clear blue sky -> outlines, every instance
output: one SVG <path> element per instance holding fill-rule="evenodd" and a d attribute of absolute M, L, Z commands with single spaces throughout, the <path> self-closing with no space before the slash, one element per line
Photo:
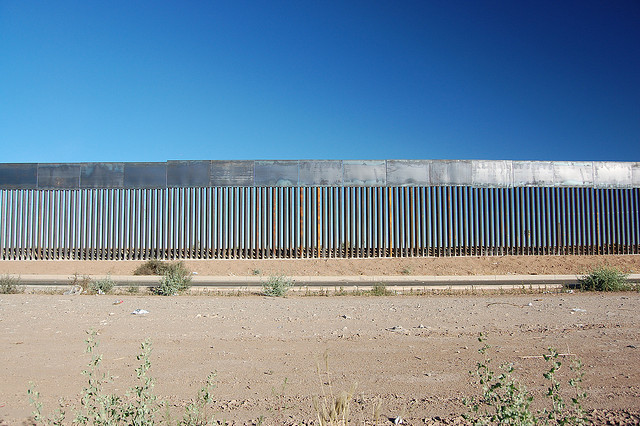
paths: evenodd
<path fill-rule="evenodd" d="M 317 1 L 134 1 L 0 0 L 0 162 L 162 161 L 173 159 L 482 159 L 640 161 L 640 0 L 595 1 L 473 1 L 355 1 L 339 0 Z"/>

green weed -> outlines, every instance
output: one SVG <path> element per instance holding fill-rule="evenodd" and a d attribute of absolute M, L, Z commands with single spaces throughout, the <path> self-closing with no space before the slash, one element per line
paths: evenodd
<path fill-rule="evenodd" d="M 579 279 L 579 289 L 585 291 L 625 291 L 632 290 L 633 286 L 627 281 L 627 275 L 614 268 L 602 266 L 593 270 L 588 274 Z"/>
<path fill-rule="evenodd" d="M 463 400 L 464 404 L 468 407 L 470 412 L 463 416 L 473 425 L 499 424 L 516 425 L 522 426 L 539 424 L 580 425 L 587 423 L 586 415 L 581 404 L 586 395 L 580 388 L 583 375 L 581 371 L 582 364 L 577 360 L 571 368 L 574 375 L 567 383 L 574 391 L 568 406 L 562 396 L 561 382 L 557 378 L 556 374 L 562 365 L 559 354 L 552 348 L 548 348 L 549 353 L 542 356 L 550 365 L 549 370 L 542 375 L 550 383 L 545 396 L 551 401 L 551 407 L 535 413 L 531 409 L 531 405 L 534 399 L 524 386 L 511 376 L 514 370 L 511 364 L 502 364 L 497 371 L 493 369 L 492 362 L 487 353 L 491 347 L 485 343 L 484 336 L 480 335 L 479 342 L 483 345 L 478 351 L 485 358 L 477 363 L 475 371 L 470 371 L 471 375 L 477 377 L 477 383 L 482 389 L 481 396 Z"/>
<path fill-rule="evenodd" d="M 276 276 L 272 276 L 265 282 L 262 285 L 263 294 L 267 296 L 276 297 L 285 297 L 287 293 L 293 286 L 293 282 L 290 278 L 283 275 L 278 275 Z"/>
<path fill-rule="evenodd" d="M 14 277 L 10 275 L 6 274 L 0 277 L 0 294 L 15 294 L 24 292 L 24 287 L 20 285 L 21 281 L 19 277 Z"/>
<path fill-rule="evenodd" d="M 161 422 L 158 414 L 162 406 L 169 406 L 166 402 L 160 399 L 153 393 L 154 381 L 148 374 L 151 367 L 150 356 L 152 348 L 150 342 L 146 341 L 141 344 L 141 351 L 137 358 L 141 365 L 136 370 L 137 384 L 122 396 L 104 393 L 103 387 L 112 380 L 100 368 L 102 357 L 97 351 L 98 344 L 95 338 L 95 332 L 89 330 L 86 351 L 91 357 L 88 367 L 81 373 L 87 377 L 87 384 L 82 390 L 78 407 L 71 407 L 75 414 L 73 424 L 107 426 L 124 425 L 149 426 Z M 198 393 L 195 399 L 186 405 L 182 420 L 177 424 L 193 426 L 213 424 L 213 416 L 208 413 L 212 406 L 215 373 L 211 373 L 207 378 L 206 384 Z M 63 425 L 66 415 L 63 408 L 59 409 L 53 417 L 45 417 L 42 412 L 42 404 L 39 399 L 40 395 L 32 383 L 27 391 L 30 403 L 34 408 L 33 419 L 37 424 L 54 425 Z"/>
<path fill-rule="evenodd" d="M 386 296 L 394 294 L 394 292 L 390 290 L 387 289 L 385 284 L 381 283 L 377 283 L 372 286 L 371 292 L 370 290 L 369 295 L 376 296 Z"/>
<path fill-rule="evenodd" d="M 168 296 L 175 295 L 182 291 L 187 290 L 191 285 L 191 272 L 186 268 L 182 262 L 171 264 L 162 277 L 158 286 L 152 288 L 152 293 L 159 295 Z"/>
<path fill-rule="evenodd" d="M 109 276 L 102 279 L 91 281 L 89 285 L 89 290 L 94 293 L 102 294 L 106 294 L 112 291 L 115 286 L 114 280 Z"/>

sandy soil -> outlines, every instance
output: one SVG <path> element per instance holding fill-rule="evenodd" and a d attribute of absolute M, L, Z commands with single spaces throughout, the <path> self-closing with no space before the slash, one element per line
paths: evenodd
<path fill-rule="evenodd" d="M 410 425 L 437 423 L 436 417 L 455 423 L 464 409 L 461 398 L 478 393 L 468 373 L 480 358 L 477 337 L 480 332 L 487 333 L 495 364 L 513 361 L 517 376 L 539 397 L 546 389 L 542 376 L 547 364 L 539 357 L 552 345 L 561 352 L 574 354 L 584 362 L 584 386 L 588 394 L 584 407 L 595 411 L 596 423 L 638 424 L 640 414 L 640 293 L 596 294 L 543 293 L 514 295 L 402 296 L 378 297 L 291 297 L 287 298 L 188 296 L 166 297 L 122 296 L 0 295 L 0 418 L 9 424 L 20 424 L 30 415 L 27 393 L 28 383 L 33 380 L 41 394 L 46 412 L 57 408 L 58 397 L 67 405 L 76 399 L 87 379 L 80 374 L 89 359 L 84 350 L 85 329 L 97 330 L 104 367 L 115 378 L 110 389 L 122 393 L 134 384 L 140 342 L 151 338 L 153 346 L 151 375 L 156 378 L 155 393 L 169 400 L 174 413 L 196 394 L 208 373 L 216 370 L 215 410 L 217 418 L 236 424 L 254 424 L 262 415 L 267 425 L 308 424 L 314 419 L 312 398 L 328 390 L 326 375 L 317 375 L 317 363 L 324 372 L 323 354 L 327 352 L 332 391 L 347 390 L 357 382 L 351 417 L 359 425 L 363 419 L 372 422 L 375 403 L 381 400 L 380 424 L 392 424 L 386 419 L 400 416 Z M 145 315 L 131 315 L 134 308 L 150 311 Z M 564 380 L 569 372 L 565 363 L 560 372 Z M 114 299 L 122 299 L 124 303 L 113 305 Z"/>
<path fill-rule="evenodd" d="M 605 265 L 615 267 L 624 272 L 631 273 L 640 273 L 640 255 L 610 255 L 608 256 L 516 256 L 413 258 L 326 259 L 303 259 L 247 260 L 190 260 L 185 262 L 188 267 L 200 275 L 222 276 L 273 275 L 283 274 L 289 276 L 391 275 L 430 275 L 434 276 L 455 275 L 467 275 L 552 274 L 583 274 L 598 266 Z M 131 274 L 143 261 L 0 261 L 0 274 L 51 274 L 72 275 L 76 273 L 83 275 L 103 274 L 122 275 Z"/>

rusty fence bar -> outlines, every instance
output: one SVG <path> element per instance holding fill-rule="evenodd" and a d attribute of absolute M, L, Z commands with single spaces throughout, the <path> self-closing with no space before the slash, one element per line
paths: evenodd
<path fill-rule="evenodd" d="M 36 259 L 204 259 L 370 257 L 584 254 L 640 254 L 640 188 L 415 186 L 217 186 L 166 188 L 0 189 L 0 260 Z"/>

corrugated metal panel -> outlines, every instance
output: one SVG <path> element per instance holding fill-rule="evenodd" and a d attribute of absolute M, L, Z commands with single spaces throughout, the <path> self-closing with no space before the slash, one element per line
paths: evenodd
<path fill-rule="evenodd" d="M 494 161 L 476 160 L 472 162 L 472 185 L 480 187 L 508 187 L 512 186 L 513 178 L 512 165 L 511 161 Z"/>
<path fill-rule="evenodd" d="M 552 162 L 530 161 L 512 161 L 513 177 L 513 186 L 554 186 L 554 167 Z"/>
<path fill-rule="evenodd" d="M 0 189 L 33 189 L 37 188 L 37 164 L 17 164 L 5 163 L 0 165 Z"/>
<path fill-rule="evenodd" d="M 167 182 L 167 187 L 208 187 L 210 183 L 211 161 L 168 161 L 166 166 Z"/>
<path fill-rule="evenodd" d="M 80 180 L 80 164 L 38 164 L 38 187 L 44 189 L 67 189 L 65 188 L 74 189 L 79 188 Z"/>
<path fill-rule="evenodd" d="M 430 171 L 430 161 L 424 160 L 387 160 L 386 165 L 387 175 L 386 180 L 386 184 L 390 186 L 427 186 L 431 183 L 429 177 Z"/>
<path fill-rule="evenodd" d="M 87 163 L 80 166 L 80 177 L 79 188 L 122 188 L 124 184 L 124 163 Z"/>
<path fill-rule="evenodd" d="M 632 187 L 632 163 L 608 162 L 593 162 L 594 178 L 594 184 L 596 187 L 607 188 L 616 188 Z"/>
<path fill-rule="evenodd" d="M 592 186 L 594 181 L 593 178 L 593 162 L 554 162 L 554 184 L 558 186 L 571 186 L 575 187 Z"/>
<path fill-rule="evenodd" d="M 382 186 L 386 185 L 386 168 L 385 161 L 369 160 L 359 161 L 361 160 L 345 160 L 343 163 L 343 168 L 344 172 L 343 177 L 343 182 L 345 186 Z"/>
<path fill-rule="evenodd" d="M 432 185 L 471 185 L 472 181 L 472 162 L 464 160 L 441 160 L 443 161 L 432 162 L 430 168 L 430 180 Z"/>
<path fill-rule="evenodd" d="M 124 180 L 123 184 L 125 188 L 129 188 L 133 189 L 138 188 L 167 188 L 166 169 L 166 163 L 125 163 L 124 172 Z"/>
<path fill-rule="evenodd" d="M 292 161 L 284 160 L 282 161 L 255 161 L 255 173 L 254 184 L 257 186 L 297 186 L 298 182 L 298 161 Z"/>
<path fill-rule="evenodd" d="M 254 161 L 211 161 L 211 168 L 210 185 L 214 187 L 223 186 L 254 186 Z"/>
<path fill-rule="evenodd" d="M 343 168 L 342 161 L 338 160 L 331 160 L 309 161 L 301 160 L 299 163 L 299 184 L 302 186 L 340 186 L 343 182 Z"/>

